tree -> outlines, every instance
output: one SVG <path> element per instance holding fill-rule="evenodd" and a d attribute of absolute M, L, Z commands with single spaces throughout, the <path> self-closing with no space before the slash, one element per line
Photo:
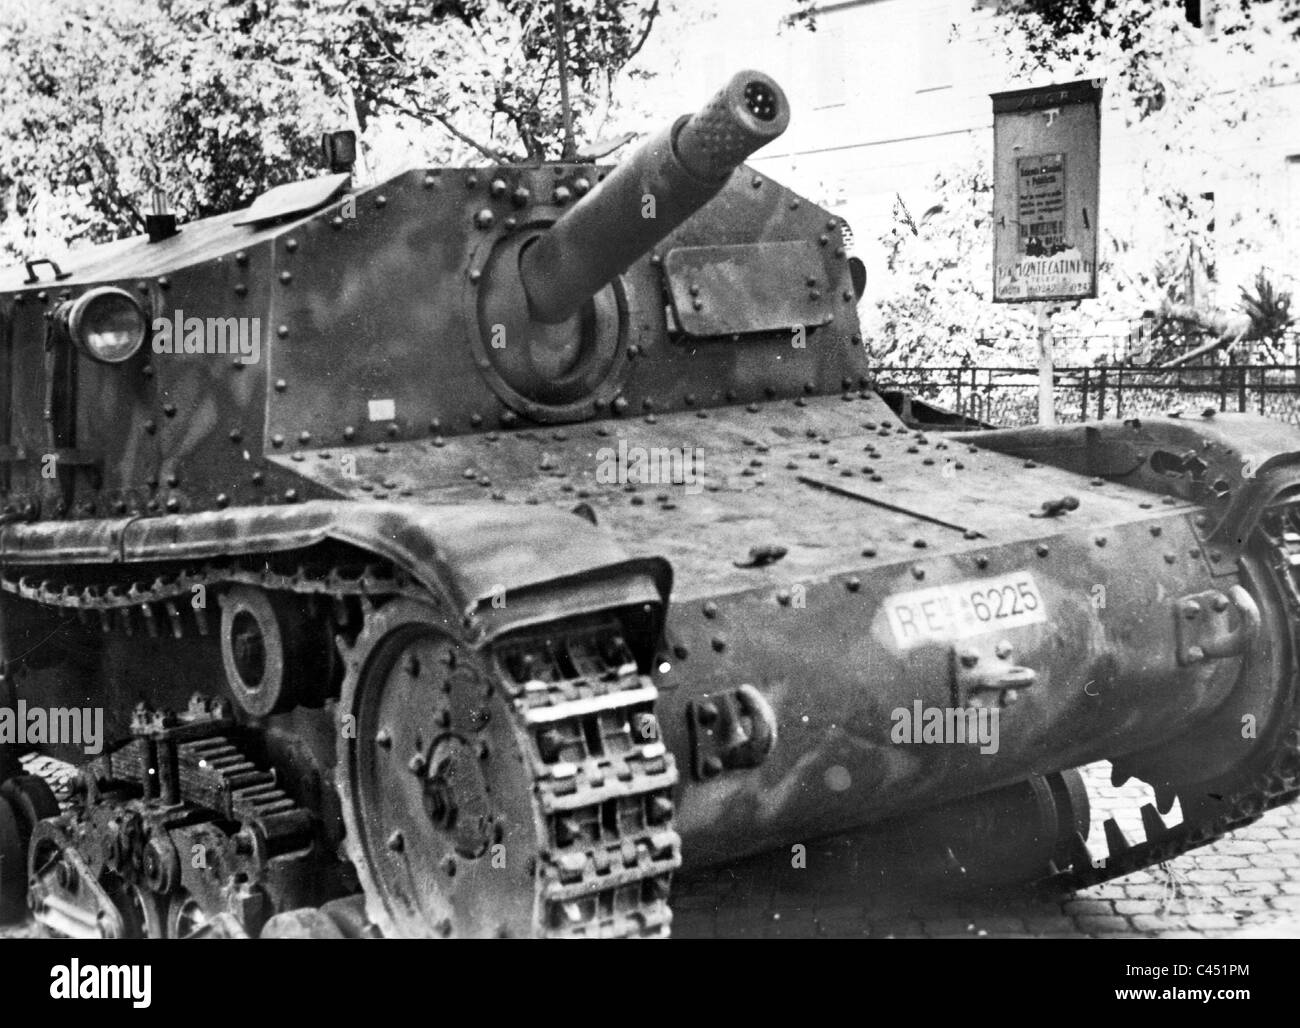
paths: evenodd
<path fill-rule="evenodd" d="M 1029 327 L 1029 316 L 1012 305 L 994 305 L 986 301 L 992 284 L 993 200 L 991 176 L 987 167 L 977 159 L 934 177 L 924 210 L 911 210 L 902 195 L 895 197 L 890 226 L 881 237 L 890 281 L 880 292 L 875 311 L 868 311 L 867 347 L 873 359 L 882 365 L 902 367 L 957 363 L 1001 363 L 1018 358 L 1017 350 Z"/>
<path fill-rule="evenodd" d="M 317 173 L 320 131 L 348 124 L 358 132 L 364 153 L 374 154 L 398 132 L 422 135 L 418 156 L 432 163 L 517 159 L 537 161 L 575 153 L 574 137 L 593 139 L 611 113 L 615 80 L 644 44 L 667 0 L 369 0 L 67 0 L 57 5 L 38 0 L 16 0 L 0 19 L 0 244 L 12 254 L 48 251 L 79 241 L 99 242 L 140 231 L 151 194 L 161 190 L 183 220 L 241 206 L 270 185 Z M 563 55 L 574 130 L 566 134 L 559 64 Z M 564 48 L 556 46 L 557 11 L 562 12 Z"/>

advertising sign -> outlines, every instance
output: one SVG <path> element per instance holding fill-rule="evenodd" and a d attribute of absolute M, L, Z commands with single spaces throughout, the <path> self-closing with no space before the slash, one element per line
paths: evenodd
<path fill-rule="evenodd" d="M 994 124 L 994 302 L 1063 301 L 1097 297 L 1097 213 L 1099 186 L 1100 111 L 1101 83 L 1083 81 L 1067 84 L 993 94 Z"/>

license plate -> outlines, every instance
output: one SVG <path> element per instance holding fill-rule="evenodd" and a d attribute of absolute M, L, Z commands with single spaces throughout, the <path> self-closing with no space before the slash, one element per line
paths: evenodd
<path fill-rule="evenodd" d="M 886 613 L 896 643 L 901 650 L 929 643 L 950 641 L 1046 621 L 1046 606 L 1031 572 L 1021 571 L 998 577 L 964 582 L 892 595 L 885 600 Z"/>

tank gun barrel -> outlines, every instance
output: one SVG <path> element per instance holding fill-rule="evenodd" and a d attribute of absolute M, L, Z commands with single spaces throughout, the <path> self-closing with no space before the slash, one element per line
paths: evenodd
<path fill-rule="evenodd" d="M 752 153 L 781 134 L 789 123 L 789 107 L 781 87 L 767 75 L 751 70 L 739 72 L 699 112 L 682 117 L 655 135 L 523 251 L 519 271 L 532 318 L 553 325 L 574 316 L 593 295 L 718 194 L 734 170 Z"/>

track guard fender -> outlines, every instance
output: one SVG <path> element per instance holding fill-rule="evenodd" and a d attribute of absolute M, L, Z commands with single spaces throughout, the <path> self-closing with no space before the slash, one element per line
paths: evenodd
<path fill-rule="evenodd" d="M 651 605 L 661 626 L 671 587 L 671 568 L 662 557 L 630 557 L 613 538 L 585 519 L 553 508 L 490 505 L 421 506 L 406 504 L 312 501 L 294 505 L 234 508 L 217 512 L 76 522 L 48 522 L 0 527 L 0 567 L 18 569 L 26 565 L 110 564 L 152 562 L 197 562 L 224 557 L 289 552 L 332 540 L 352 544 L 390 560 L 464 618 L 463 630 L 475 643 L 538 620 L 556 619 L 610 606 Z"/>
<path fill-rule="evenodd" d="M 1052 427 L 1033 427 L 962 434 L 962 439 L 983 448 L 1063 468 L 1084 476 L 1106 478 L 1160 495 L 1170 495 L 1205 507 L 1212 517 L 1206 536 L 1235 541 L 1248 534 L 1266 500 L 1258 483 L 1267 480 L 1274 495 L 1277 476 L 1300 464 L 1300 432 L 1291 426 L 1254 414 L 1212 414 L 1188 418 L 1159 417 Z"/>

